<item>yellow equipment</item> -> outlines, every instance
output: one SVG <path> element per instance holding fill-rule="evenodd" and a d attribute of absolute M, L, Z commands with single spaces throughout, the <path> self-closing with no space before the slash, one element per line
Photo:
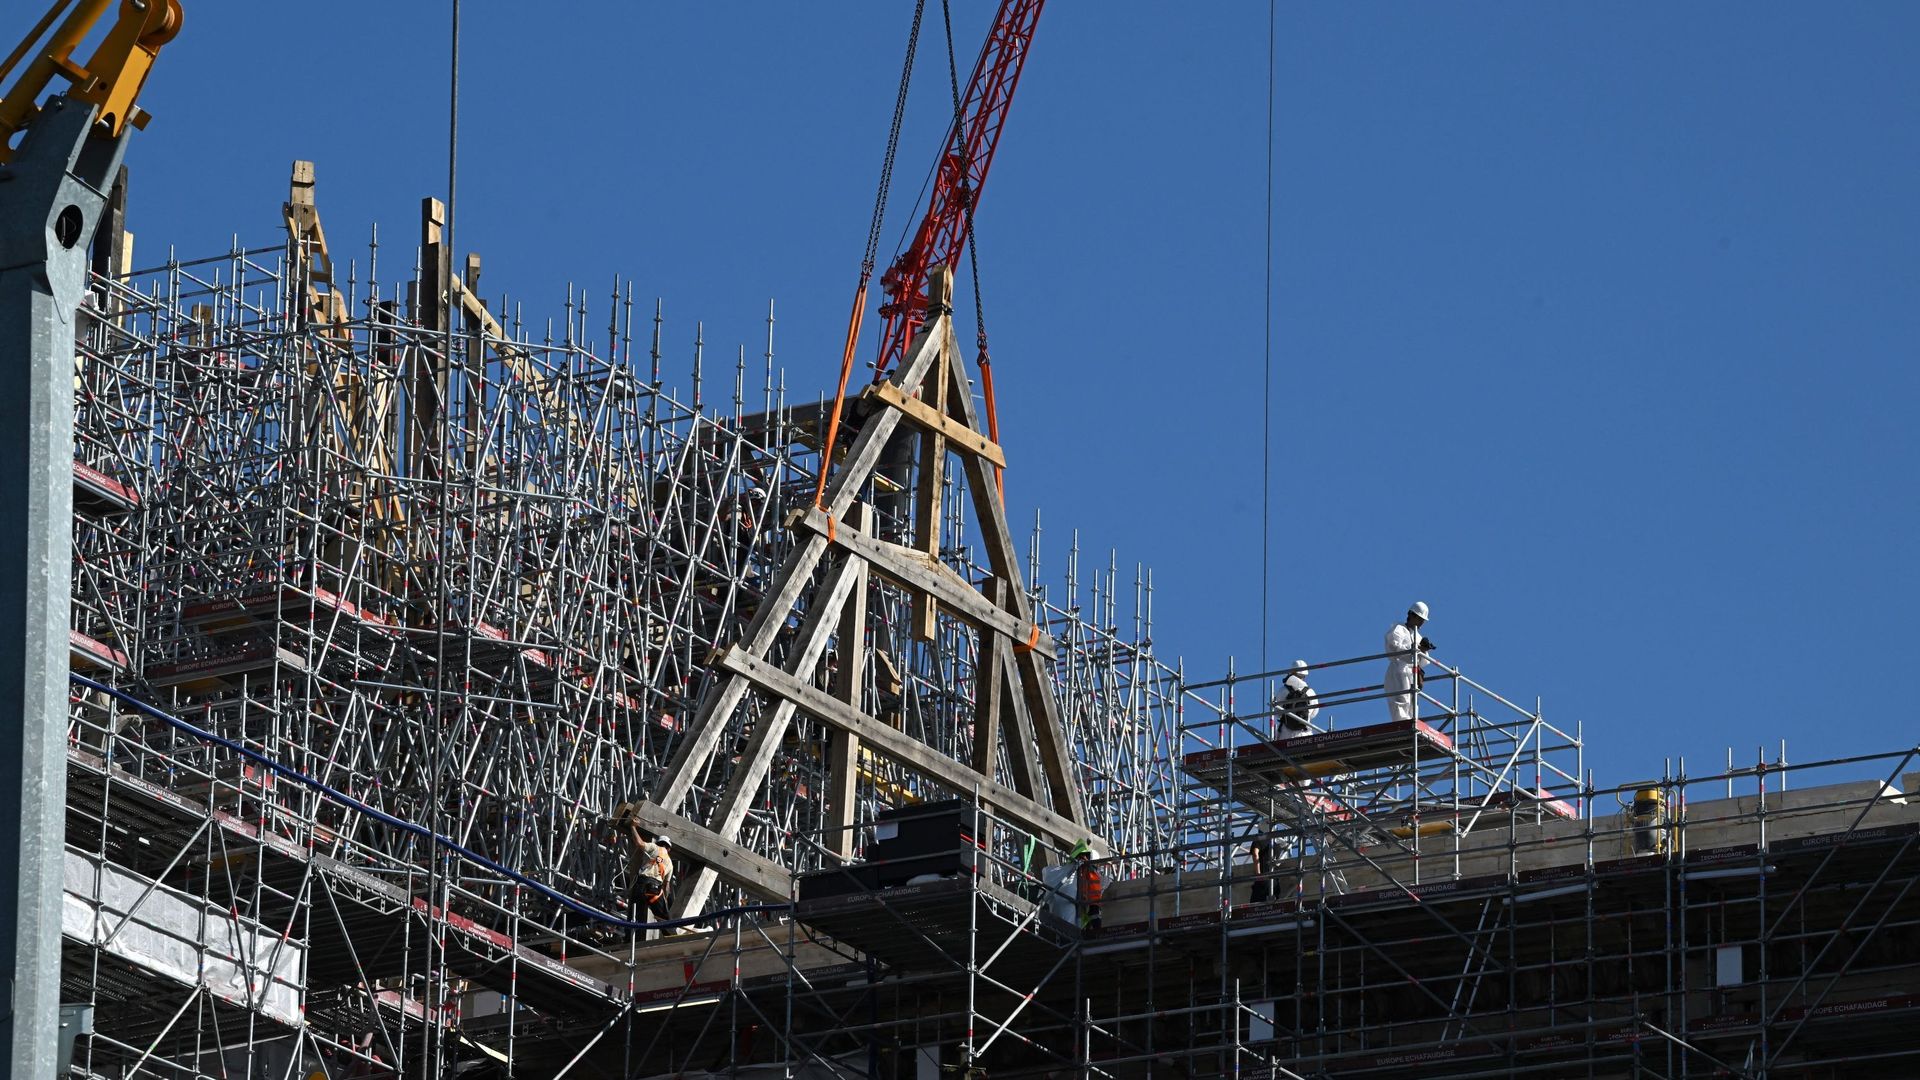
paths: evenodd
<path fill-rule="evenodd" d="M 183 20 L 179 0 L 121 0 L 116 21 L 83 67 L 74 63 L 73 54 L 105 13 L 112 0 L 57 0 L 0 66 L 0 85 L 26 55 L 35 55 L 14 85 L 0 99 L 0 164 L 11 160 L 17 135 L 31 123 L 40 110 L 40 96 L 55 75 L 64 76 L 72 85 L 68 100 L 94 105 L 98 111 L 96 125 L 110 138 L 118 137 L 128 125 L 143 129 L 149 118 L 135 103 L 160 48 L 177 36 Z M 36 45 L 69 6 L 73 8 L 37 51 Z"/>
<path fill-rule="evenodd" d="M 1636 854 L 1665 854 L 1668 847 L 1668 820 L 1666 792 L 1660 788 L 1648 787 L 1636 789 L 1629 811 L 1629 818 L 1633 827 L 1633 849 Z"/>

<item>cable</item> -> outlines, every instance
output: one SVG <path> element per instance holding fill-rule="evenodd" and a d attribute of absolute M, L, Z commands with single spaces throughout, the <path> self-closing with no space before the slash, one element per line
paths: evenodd
<path fill-rule="evenodd" d="M 1270 600 L 1269 595 L 1271 560 L 1271 427 L 1273 304 L 1273 229 L 1275 57 L 1275 0 L 1269 0 L 1266 106 L 1266 171 L 1264 281 L 1264 375 L 1262 405 L 1262 512 L 1260 586 L 1261 661 L 1259 670 L 1269 671 Z"/>
<path fill-rule="evenodd" d="M 824 495 L 844 406 L 845 396 L 864 318 L 869 284 L 875 263 L 915 58 L 926 0 L 917 0 L 898 88 L 869 231 L 847 331 L 843 345 L 843 360 L 816 479 L 815 508 L 825 511 Z M 828 538 L 831 543 L 837 528 L 832 514 L 828 514 Z"/>
<path fill-rule="evenodd" d="M 641 922 L 619 917 L 567 895 L 542 882 L 519 873 L 424 826 L 398 818 L 242 744 L 193 725 L 123 691 L 77 673 L 70 673 L 72 682 L 107 695 L 187 735 L 231 751 L 281 777 L 301 785 L 344 807 L 438 846 L 541 895 L 580 916 L 620 928 L 632 930 L 668 929 L 693 924 L 704 919 L 754 914 L 791 913 L 792 903 L 745 905 L 672 920 Z"/>
<path fill-rule="evenodd" d="M 454 246 L 457 202 L 457 157 L 461 2 L 451 0 L 447 167 L 447 201 L 437 260 L 442 296 L 437 299 L 445 331 L 442 361 L 447 375 L 440 384 L 452 390 L 455 340 L 454 331 L 456 303 Z M 449 750 L 446 713 L 448 635 L 443 631 L 436 636 L 436 660 L 431 713 L 433 725 L 428 778 L 427 835 L 439 837 L 443 797 L 441 785 Z M 439 535 L 443 538 L 452 535 L 449 465 L 444 434 L 434 440 L 441 452 L 433 467 L 437 482 Z M 429 904 L 446 904 L 452 884 L 451 867 L 443 867 L 441 858 L 427 860 L 427 894 Z M 428 934 L 428 962 L 440 972 L 439 992 L 446 993 L 445 977 L 447 942 L 444 932 L 432 933 Z M 437 1052 L 444 1036 L 437 1025 L 424 1025 L 421 1034 L 422 1053 L 429 1059 L 422 1070 L 438 1069 Z M 450 595 L 448 559 L 443 557 L 434 559 L 435 603 L 446 604 Z M 436 411 L 450 408 L 450 396 L 436 391 L 434 395 Z M 472 645 L 469 638 L 464 659 L 470 664 Z M 428 416 L 428 424 L 438 423 L 440 417 Z M 410 414 L 416 402 L 408 401 Z"/>
<path fill-rule="evenodd" d="M 862 279 L 868 278 L 875 267 L 885 208 L 889 192 L 917 48 L 926 0 L 917 0 L 896 97 L 883 164 L 877 190 L 873 215 L 862 264 Z"/>
<path fill-rule="evenodd" d="M 987 332 L 985 325 L 982 283 L 977 254 L 978 245 L 973 201 L 969 198 L 964 205 L 966 247 L 972 277 L 976 323 L 977 363 L 981 371 L 984 397 L 984 407 L 989 439 L 998 444 L 1000 440 L 997 418 L 997 410 Z M 942 0 L 942 11 L 946 34 L 946 43 L 956 138 L 964 147 L 965 141 L 956 137 L 964 121 L 964 111 L 957 80 L 957 65 L 951 21 L 949 0 Z M 995 464 L 994 475 L 997 495 L 1005 506 L 1004 468 Z M 970 172 L 971 162 L 962 162 L 962 173 Z"/>
<path fill-rule="evenodd" d="M 987 351 L 987 342 L 978 262 L 973 201 L 969 197 L 962 207 L 966 225 L 965 231 L 973 278 L 978 350 L 984 358 Z M 957 65 L 951 21 L 949 0 L 942 0 L 942 12 L 945 29 L 946 52 L 949 64 L 949 81 L 954 114 L 955 140 L 963 147 L 968 144 L 957 135 L 965 120 L 963 105 L 957 81 Z M 960 170 L 964 176 L 971 172 L 971 162 L 963 160 Z"/>

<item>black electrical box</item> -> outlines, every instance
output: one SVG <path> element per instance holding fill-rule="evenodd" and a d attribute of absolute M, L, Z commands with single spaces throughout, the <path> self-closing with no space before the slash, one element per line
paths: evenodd
<path fill-rule="evenodd" d="M 835 895 L 892 888 L 926 877 L 950 877 L 972 872 L 979 852 L 981 821 L 977 807 L 963 800 L 949 800 L 884 811 L 874 817 L 871 842 L 864 849 L 861 863 L 804 874 L 799 881 L 801 901 Z"/>
<path fill-rule="evenodd" d="M 978 833 L 976 808 L 963 800 L 946 800 L 883 811 L 876 815 L 873 824 L 873 841 L 867 848 L 866 857 L 869 862 L 916 857 L 974 845 Z"/>

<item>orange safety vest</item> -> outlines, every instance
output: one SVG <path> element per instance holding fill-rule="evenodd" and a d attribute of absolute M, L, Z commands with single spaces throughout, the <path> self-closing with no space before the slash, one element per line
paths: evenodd
<path fill-rule="evenodd" d="M 1083 903 L 1093 905 L 1101 903 L 1103 896 L 1103 880 L 1099 871 L 1089 863 L 1080 868 L 1081 885 L 1080 890 L 1080 898 Z"/>
<path fill-rule="evenodd" d="M 656 845 L 651 845 L 653 851 L 651 863 L 642 868 L 640 886 L 650 894 L 657 894 L 664 891 L 673 876 L 673 864 L 669 849 Z"/>

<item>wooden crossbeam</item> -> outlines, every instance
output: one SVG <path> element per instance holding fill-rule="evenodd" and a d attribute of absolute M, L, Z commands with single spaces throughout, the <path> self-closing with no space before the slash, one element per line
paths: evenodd
<path fill-rule="evenodd" d="M 1085 838 L 1084 826 L 980 774 L 931 747 L 787 674 L 778 666 L 734 648 L 723 653 L 717 666 L 745 677 L 764 690 L 790 700 L 814 716 L 834 726 L 860 735 L 865 745 L 878 754 L 910 766 L 958 792 L 977 792 L 982 803 L 994 812 L 1043 835 L 1065 847 Z"/>
<path fill-rule="evenodd" d="M 916 398 L 909 398 L 892 382 L 877 382 L 862 392 L 862 396 L 884 405 L 892 405 L 922 429 L 945 438 L 952 449 L 983 457 L 1001 469 L 1006 469 L 1006 456 L 998 443 Z"/>
<path fill-rule="evenodd" d="M 881 541 L 855 531 L 834 529 L 833 543 L 865 560 L 874 571 L 908 589 L 929 593 L 953 614 L 978 627 L 1010 637 L 1052 659 L 1056 648 L 1053 638 L 1030 621 L 1023 620 L 993 603 L 944 563 L 915 550 Z M 829 531 L 828 518 L 818 509 L 794 511 L 794 522 L 825 536 Z"/>
<path fill-rule="evenodd" d="M 995 466 L 1004 468 L 1006 463 L 1002 449 L 984 435 L 940 412 L 922 400 L 906 396 L 895 384 L 883 382 L 872 386 L 862 393 L 864 397 L 898 409 L 909 419 L 925 430 L 945 437 L 954 449 L 968 452 L 985 459 Z"/>
<path fill-rule="evenodd" d="M 645 831 L 656 835 L 666 832 L 675 847 L 684 851 L 758 899 L 782 902 L 791 898 L 791 872 L 777 862 L 751 852 L 716 832 L 649 801 L 642 800 L 634 807 L 634 818 Z M 635 913 L 635 918 L 641 918 L 644 913 Z"/>

